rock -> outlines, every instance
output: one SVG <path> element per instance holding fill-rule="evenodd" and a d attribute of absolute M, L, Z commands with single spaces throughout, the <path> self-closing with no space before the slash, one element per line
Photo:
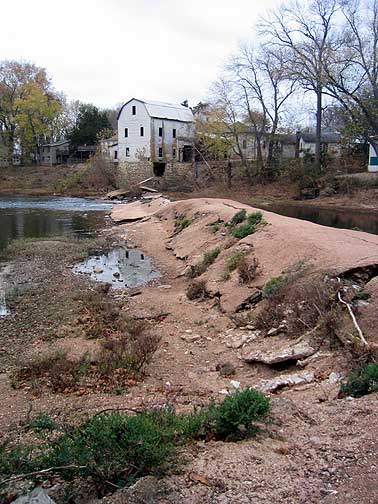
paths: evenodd
<path fill-rule="evenodd" d="M 114 277 L 119 278 L 120 277 L 120 273 L 118 272 L 114 272 L 113 275 Z"/>
<path fill-rule="evenodd" d="M 168 199 L 162 198 L 158 198 L 154 200 L 142 202 L 143 201 L 137 201 L 130 203 L 115 205 L 112 210 L 111 215 L 112 220 L 117 223 L 126 221 L 130 221 L 139 220 L 154 215 L 158 211 L 165 207 L 170 203 Z"/>
<path fill-rule="evenodd" d="M 95 265 L 93 269 L 94 273 L 99 274 L 103 273 L 104 269 L 99 266 Z"/>
<path fill-rule="evenodd" d="M 166 285 L 162 285 L 158 286 L 158 289 L 171 289 L 172 287 L 171 285 L 165 284 Z"/>
<path fill-rule="evenodd" d="M 323 358 L 330 357 L 333 355 L 332 352 L 331 352 L 320 351 L 316 352 L 310 356 L 304 359 L 299 360 L 297 361 L 297 365 L 304 367 L 309 364 L 317 361 Z"/>
<path fill-rule="evenodd" d="M 216 369 L 222 377 L 223 376 L 227 376 L 234 375 L 235 373 L 235 367 L 232 363 L 228 362 L 224 362 L 226 363 L 221 363 L 217 364 Z"/>
<path fill-rule="evenodd" d="M 279 324 L 281 325 L 276 328 L 272 328 L 267 332 L 267 336 L 273 336 L 278 335 L 278 334 L 287 332 L 287 326 L 284 324 Z"/>
<path fill-rule="evenodd" d="M 184 334 L 186 335 L 181 335 L 181 339 L 189 343 L 192 343 L 201 340 L 201 336 L 197 334 L 191 335 L 193 334 Z"/>
<path fill-rule="evenodd" d="M 253 351 L 245 351 L 242 357 L 244 361 L 248 363 L 257 362 L 261 362 L 265 364 L 270 365 L 291 360 L 297 360 L 311 355 L 315 353 L 315 349 L 306 341 L 302 341 L 298 343 L 287 343 L 280 341 L 281 338 L 273 337 L 268 340 L 264 340 L 260 348 Z M 276 338 L 277 346 L 272 342 L 272 338 Z"/>
<path fill-rule="evenodd" d="M 318 197 L 320 193 L 320 192 L 319 188 L 305 188 L 300 191 L 300 199 L 302 200 L 313 199 Z"/>
<path fill-rule="evenodd" d="M 240 382 L 235 380 L 231 380 L 230 383 L 235 389 L 239 389 L 241 384 L 240 383 Z"/>
<path fill-rule="evenodd" d="M 331 372 L 328 378 L 328 382 L 331 384 L 335 384 L 341 382 L 343 378 L 343 375 L 339 373 L 335 372 Z"/>
<path fill-rule="evenodd" d="M 221 389 L 219 392 L 219 394 L 225 395 L 229 395 L 229 391 L 226 389 Z"/>
<path fill-rule="evenodd" d="M 273 379 L 269 380 L 263 380 L 253 387 L 262 392 L 273 392 L 282 388 L 285 387 L 310 383 L 314 381 L 314 373 L 303 371 L 302 372 L 293 374 L 289 374 L 281 375 Z"/>
<path fill-rule="evenodd" d="M 29 493 L 19 497 L 13 501 L 12 500 L 13 504 L 56 504 L 41 487 L 36 487 L 33 491 Z"/>
<path fill-rule="evenodd" d="M 261 331 L 257 330 L 255 331 L 249 331 L 248 333 L 244 333 L 240 335 L 235 335 L 231 340 L 226 343 L 226 346 L 230 348 L 237 349 L 241 348 L 242 346 L 255 340 L 261 333 Z"/>
<path fill-rule="evenodd" d="M 127 189 L 117 189 L 119 190 L 110 191 L 112 192 L 107 193 L 106 197 L 111 200 L 122 199 L 128 195 L 129 195 L 130 191 Z"/>

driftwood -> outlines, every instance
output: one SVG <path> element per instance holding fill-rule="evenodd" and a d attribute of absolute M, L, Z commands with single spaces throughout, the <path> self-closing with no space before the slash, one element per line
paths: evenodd
<path fill-rule="evenodd" d="M 367 347 L 368 343 L 364 336 L 362 331 L 358 323 L 354 314 L 351 306 L 350 303 L 349 303 L 342 299 L 340 291 L 338 291 L 338 297 L 339 301 L 347 307 L 349 313 L 355 327 L 356 328 L 360 338 L 361 342 Z M 339 283 L 340 282 L 340 278 L 338 278 Z"/>

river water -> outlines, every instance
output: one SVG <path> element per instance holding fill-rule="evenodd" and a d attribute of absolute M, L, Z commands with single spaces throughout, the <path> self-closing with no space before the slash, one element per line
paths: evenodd
<path fill-rule="evenodd" d="M 104 226 L 106 213 L 111 210 L 112 204 L 104 201 L 84 198 L 70 197 L 28 196 L 17 195 L 15 196 L 0 196 L 0 250 L 4 249 L 12 239 L 25 238 L 36 238 L 66 235 L 87 235 Z"/>
<path fill-rule="evenodd" d="M 282 215 L 309 221 L 326 226 L 338 228 L 358 230 L 373 234 L 378 234 L 378 212 L 374 211 L 364 211 L 340 209 L 318 208 L 304 204 L 292 204 L 285 202 L 275 202 L 259 205 L 252 205 Z"/>

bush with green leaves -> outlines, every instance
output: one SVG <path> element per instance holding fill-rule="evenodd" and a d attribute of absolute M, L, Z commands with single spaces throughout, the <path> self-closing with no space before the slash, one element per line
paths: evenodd
<path fill-rule="evenodd" d="M 202 259 L 197 265 L 191 266 L 188 272 L 188 276 L 191 278 L 195 278 L 203 274 L 207 270 L 209 266 L 213 264 L 223 249 L 217 247 L 213 249 L 204 253 Z"/>
<path fill-rule="evenodd" d="M 281 274 L 281 275 L 274 277 L 267 281 L 263 289 L 263 296 L 266 298 L 270 298 L 275 296 L 279 292 L 282 287 L 288 280 L 288 276 L 285 274 Z"/>
<path fill-rule="evenodd" d="M 213 425 L 212 426 L 213 431 L 218 439 L 237 439 L 244 436 L 249 436 L 255 434 L 258 430 L 257 426 L 252 423 L 265 418 L 269 410 L 269 399 L 261 393 L 251 388 L 247 388 L 242 391 L 238 392 L 231 396 L 226 397 L 222 403 L 211 410 L 210 408 Z"/>
<path fill-rule="evenodd" d="M 90 478 L 96 487 L 98 494 L 102 495 L 116 486 L 124 486 L 134 482 L 136 478 L 151 474 L 162 475 L 168 468 L 173 466 L 176 448 L 190 440 L 202 438 L 207 439 L 233 440 L 256 434 L 258 429 L 253 423 L 264 420 L 269 410 L 269 399 L 259 392 L 248 388 L 229 396 L 220 404 L 213 403 L 208 406 L 185 415 L 177 415 L 171 407 L 159 410 L 143 411 L 132 415 L 116 412 L 98 414 L 88 420 L 68 426 L 60 426 L 49 434 L 53 425 L 53 421 L 38 421 L 34 426 L 39 430 L 44 427 L 47 431 L 42 444 L 35 446 L 1 444 L 0 449 L 0 473 L 3 478 L 53 468 L 50 474 L 59 473 L 64 480 L 71 480 L 78 477 Z M 38 481 L 38 474 L 27 477 Z"/>
<path fill-rule="evenodd" d="M 231 219 L 228 224 L 230 226 L 235 226 L 241 223 L 245 220 L 246 216 L 246 211 L 245 209 L 241 209 L 236 213 L 234 215 Z"/>
<path fill-rule="evenodd" d="M 188 227 L 192 222 L 193 221 L 184 214 L 180 214 L 182 215 L 178 215 L 175 219 L 175 233 L 179 233 L 180 232 L 184 229 Z"/>
<path fill-rule="evenodd" d="M 351 373 L 346 383 L 341 386 L 340 392 L 342 396 L 347 396 L 360 397 L 367 394 L 374 392 L 378 392 L 378 363 L 369 363 Z"/>
<path fill-rule="evenodd" d="M 247 222 L 236 227 L 232 229 L 231 234 L 236 238 L 241 239 L 252 234 L 256 232 L 258 225 L 263 224 L 263 216 L 262 212 L 258 211 L 251 214 L 247 217 Z"/>

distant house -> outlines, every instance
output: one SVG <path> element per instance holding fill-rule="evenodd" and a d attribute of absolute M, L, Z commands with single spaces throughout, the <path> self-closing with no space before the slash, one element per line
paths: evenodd
<path fill-rule="evenodd" d="M 168 161 L 191 161 L 194 137 L 194 131 L 193 114 L 191 109 L 182 105 L 142 100 L 133 98 L 121 107 L 118 116 L 118 135 L 117 158 L 120 162 L 136 162 L 146 160 L 162 166 Z"/>
<path fill-rule="evenodd" d="M 340 157 L 342 149 L 341 144 L 341 135 L 338 133 L 332 133 L 323 133 L 321 136 L 321 148 L 322 152 L 326 152 L 333 157 Z M 300 157 L 302 157 L 306 154 L 315 155 L 316 139 L 315 133 L 300 133 L 299 147 Z"/>
<path fill-rule="evenodd" d="M 41 164 L 47 166 L 51 166 L 59 164 L 66 164 L 68 160 L 69 156 L 69 146 L 70 144 L 68 140 L 62 140 L 57 142 L 51 143 L 43 144 L 40 149 L 40 158 Z"/>
<path fill-rule="evenodd" d="M 373 146 L 373 145 L 370 144 L 369 147 L 369 156 L 368 171 L 371 172 L 378 172 L 378 154 L 375 150 Z"/>
<path fill-rule="evenodd" d="M 110 138 L 101 140 L 100 141 L 100 150 L 103 156 L 109 160 L 113 162 L 118 162 L 118 135 L 115 135 Z"/>

